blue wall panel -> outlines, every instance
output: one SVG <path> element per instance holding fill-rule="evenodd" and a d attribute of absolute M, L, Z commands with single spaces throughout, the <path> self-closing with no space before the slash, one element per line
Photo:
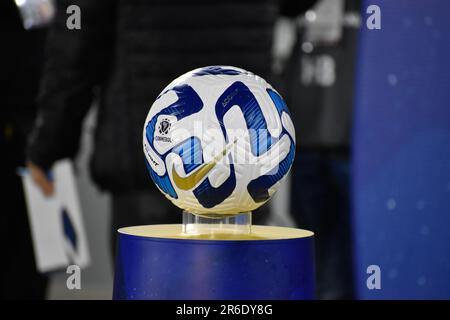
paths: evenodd
<path fill-rule="evenodd" d="M 364 299 L 450 298 L 450 1 L 393 0 L 387 1 L 363 1 L 363 23 L 360 36 L 358 65 L 356 78 L 353 144 L 353 179 L 354 243 L 357 296 Z M 381 7 L 381 30 L 368 30 L 365 25 L 365 10 L 371 3 Z M 366 285 L 366 268 L 373 263 L 381 267 L 381 290 L 369 290 Z"/>

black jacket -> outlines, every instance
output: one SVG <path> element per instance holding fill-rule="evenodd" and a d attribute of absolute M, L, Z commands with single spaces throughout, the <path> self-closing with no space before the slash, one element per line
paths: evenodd
<path fill-rule="evenodd" d="M 36 98 L 39 88 L 39 83 L 44 61 L 44 47 L 46 36 L 46 28 L 40 28 L 29 30 L 24 29 L 18 9 L 13 0 L 0 1 L 0 38 L 2 42 L 0 57 L 0 145 L 2 155 L 0 160 L 2 173 L 6 170 L 11 170 L 10 174 L 14 177 L 14 171 L 17 166 L 22 166 L 24 162 L 24 149 L 26 138 L 32 129 L 36 111 Z"/>
<path fill-rule="evenodd" d="M 95 137 L 95 147 L 91 161 L 91 173 L 95 182 L 102 188 L 115 192 L 131 191 L 149 188 L 153 185 L 147 176 L 142 150 L 142 131 L 147 112 L 160 91 L 176 77 L 194 68 L 210 65 L 234 65 L 268 78 L 270 72 L 272 36 L 274 22 L 281 9 L 294 16 L 311 2 L 295 1 L 281 7 L 276 0 L 198 0 L 194 1 L 178 0 L 59 0 L 56 20 L 50 31 L 47 50 L 48 61 L 44 73 L 41 89 L 39 115 L 27 150 L 28 158 L 44 168 L 49 168 L 55 160 L 74 156 L 78 149 L 82 121 L 92 103 L 94 96 L 99 98 L 98 116 Z M 66 25 L 66 8 L 73 3 L 81 8 L 81 30 L 67 30 Z"/>

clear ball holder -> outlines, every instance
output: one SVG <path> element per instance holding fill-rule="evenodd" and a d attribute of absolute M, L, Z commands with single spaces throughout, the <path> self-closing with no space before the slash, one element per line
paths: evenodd
<path fill-rule="evenodd" d="M 189 300 L 253 300 L 282 299 L 301 300 L 314 298 L 314 258 L 313 233 L 305 230 L 284 227 L 256 226 L 251 224 L 251 212 L 232 215 L 197 215 L 184 211 L 182 224 L 138 226 L 118 229 L 117 253 L 115 268 L 113 299 L 141 300 L 148 299 Z"/>
<path fill-rule="evenodd" d="M 237 237 L 245 235 L 249 236 L 251 234 L 252 214 L 251 212 L 242 213 L 234 215 L 224 215 L 220 214 L 214 215 L 197 215 L 187 211 L 183 211 L 182 231 L 184 235 L 201 237 L 207 239 L 227 238 Z"/>

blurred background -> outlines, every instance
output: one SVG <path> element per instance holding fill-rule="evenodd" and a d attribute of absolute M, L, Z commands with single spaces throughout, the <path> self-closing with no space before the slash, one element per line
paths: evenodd
<path fill-rule="evenodd" d="M 449 2 L 444 0 L 420 0 L 214 1 L 124 1 L 4 0 L 0 5 L 0 32 L 5 40 L 0 79 L 1 101 L 2 151 L 1 169 L 6 188 L 3 192 L 5 207 L 2 217 L 2 242 L 10 244 L 5 250 L 7 263 L 0 265 L 2 299 L 111 299 L 115 230 L 121 226 L 160 223 L 180 223 L 181 215 L 154 187 L 146 172 L 141 149 L 141 130 L 148 109 L 158 94 L 172 79 L 194 68 L 209 65 L 234 65 L 261 75 L 282 94 L 291 112 L 297 134 L 297 154 L 288 181 L 267 205 L 255 212 L 256 223 L 310 229 L 316 233 L 317 298 L 322 299 L 450 299 L 450 63 Z M 91 265 L 82 271 L 82 289 L 68 290 L 65 270 L 40 275 L 36 270 L 21 183 L 16 171 L 17 166 L 26 166 L 44 193 L 52 194 L 52 183 L 45 174 L 58 159 L 73 158 L 81 207 L 91 255 Z M 381 273 L 381 286 L 374 288 L 369 284 L 374 265 Z M 80 26 L 72 15 L 71 5 L 78 5 L 81 15 Z"/>

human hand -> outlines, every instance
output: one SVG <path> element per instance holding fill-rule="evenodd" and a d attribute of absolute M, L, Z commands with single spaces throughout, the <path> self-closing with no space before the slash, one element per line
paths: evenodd
<path fill-rule="evenodd" d="M 45 196 L 50 196 L 53 194 L 54 190 L 54 185 L 47 175 L 47 173 L 40 167 L 29 161 L 27 163 L 27 168 L 29 171 L 34 182 L 38 185 Z"/>

